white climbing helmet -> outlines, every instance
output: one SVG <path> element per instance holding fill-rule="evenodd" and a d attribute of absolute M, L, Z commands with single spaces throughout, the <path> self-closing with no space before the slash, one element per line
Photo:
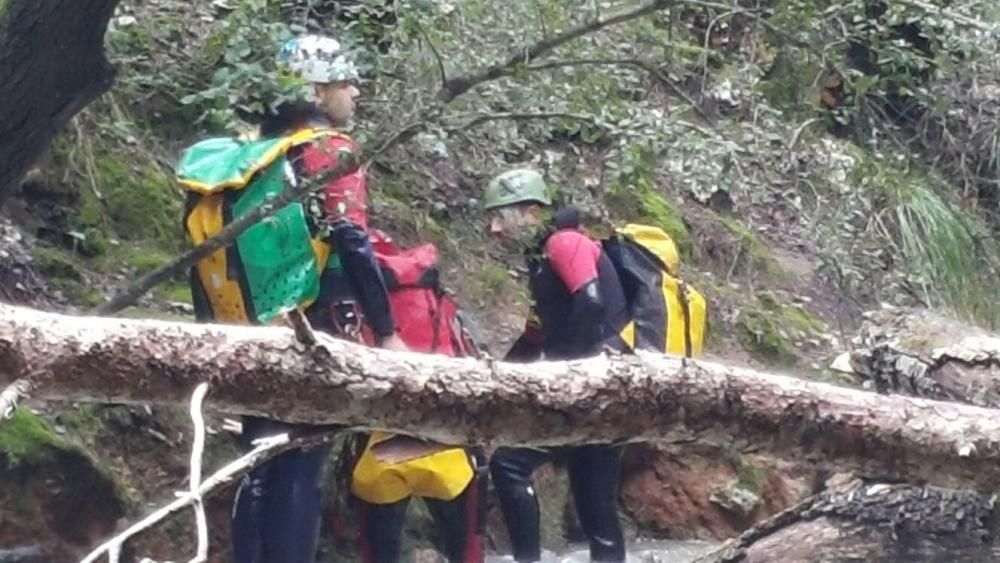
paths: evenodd
<path fill-rule="evenodd" d="M 358 71 L 343 45 L 337 40 L 330 37 L 310 34 L 294 38 L 285 43 L 278 56 L 279 64 L 283 65 L 303 79 L 315 83 L 325 83 L 348 80 L 354 80 L 358 78 Z"/>

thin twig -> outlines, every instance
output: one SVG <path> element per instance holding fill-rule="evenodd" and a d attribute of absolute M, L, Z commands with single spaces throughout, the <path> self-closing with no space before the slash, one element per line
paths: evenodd
<path fill-rule="evenodd" d="M 450 79 L 438 94 L 438 99 L 444 102 L 448 102 L 461 95 L 479 84 L 513 74 L 520 65 L 526 65 L 562 45 L 590 33 L 621 23 L 642 17 L 673 5 L 676 0 L 652 0 L 641 5 L 634 9 L 589 22 L 540 41 L 529 47 L 517 51 L 504 61 L 471 72 L 463 76 Z"/>
<path fill-rule="evenodd" d="M 598 124 L 594 116 L 583 114 L 560 112 L 508 112 L 504 113 L 482 114 L 456 125 L 449 126 L 445 129 L 452 132 L 469 129 L 490 121 L 507 120 L 521 121 L 554 119 L 561 118 L 587 122 L 596 125 Z"/>
<path fill-rule="evenodd" d="M 634 66 L 649 74 L 668 89 L 676 96 L 684 100 L 706 123 L 711 121 L 708 115 L 703 111 L 698 103 L 685 92 L 659 68 L 654 63 L 638 59 L 598 59 L 578 59 L 547 61 L 528 66 L 526 70 L 535 71 L 561 67 L 591 65 L 612 66 Z"/>
<path fill-rule="evenodd" d="M 419 21 L 415 19 L 415 22 L 418 30 L 421 34 L 428 45 L 436 61 L 438 67 L 442 88 L 446 87 L 448 80 L 443 59 L 439 51 L 424 27 Z"/>

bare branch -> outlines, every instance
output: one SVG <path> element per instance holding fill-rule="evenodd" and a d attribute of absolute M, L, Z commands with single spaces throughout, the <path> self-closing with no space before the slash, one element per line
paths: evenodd
<path fill-rule="evenodd" d="M 415 20 L 415 22 L 419 31 L 428 45 L 434 57 L 435 57 L 439 72 L 442 88 L 447 87 L 448 80 L 443 59 L 439 51 L 434 43 L 431 39 L 423 25 L 419 21 Z"/>
<path fill-rule="evenodd" d="M 196 491 L 180 494 L 177 499 L 150 514 L 121 533 L 98 547 L 80 562 L 93 563 L 105 553 L 111 554 L 119 552 L 125 541 L 191 505 L 198 499 L 210 496 L 250 471 L 278 455 L 290 450 L 311 447 L 329 442 L 333 436 L 333 432 L 328 429 L 321 432 L 310 433 L 292 440 L 287 433 L 258 440 L 253 450 L 221 468 L 201 484 Z"/>
<path fill-rule="evenodd" d="M 513 74 L 519 65 L 523 65 L 533 61 L 566 43 L 583 36 L 617 24 L 639 18 L 671 6 L 675 0 L 655 0 L 645 3 L 631 10 L 598 19 L 544 39 L 513 54 L 505 61 L 470 72 L 462 76 L 449 79 L 438 95 L 438 100 L 447 103 L 476 86 L 483 83 Z"/>
<path fill-rule="evenodd" d="M 207 521 L 203 499 L 199 492 L 201 482 L 203 453 L 205 445 L 205 423 L 202 411 L 202 405 L 208 390 L 208 383 L 200 383 L 193 394 L 190 409 L 194 432 L 190 465 L 189 492 L 192 497 L 192 507 L 195 513 L 198 543 L 196 555 L 189 563 L 204 563 L 208 557 L 209 539 Z"/>
<path fill-rule="evenodd" d="M 920 0 L 896 0 L 901 4 L 922 10 L 928 13 L 949 19 L 961 24 L 993 34 L 1000 34 L 1000 28 L 967 15 L 945 8 L 940 7 Z"/>
<path fill-rule="evenodd" d="M 507 120 L 519 121 L 540 120 L 544 120 L 562 118 L 585 122 L 596 125 L 598 125 L 597 120 L 592 115 L 562 112 L 508 112 L 504 113 L 480 114 L 459 124 L 448 126 L 446 130 L 453 131 L 459 131 L 469 129 L 490 121 Z"/>

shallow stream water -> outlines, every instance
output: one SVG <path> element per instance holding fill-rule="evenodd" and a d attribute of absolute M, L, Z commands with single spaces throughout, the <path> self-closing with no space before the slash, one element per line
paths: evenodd
<path fill-rule="evenodd" d="M 627 563 L 688 563 L 718 547 L 717 543 L 694 541 L 679 541 L 659 540 L 657 541 L 643 541 L 629 545 Z M 585 545 L 573 545 L 563 553 L 555 553 L 548 551 L 543 553 L 542 563 L 589 563 L 589 554 Z M 488 556 L 485 563 L 510 563 L 514 560 L 509 556 Z"/>

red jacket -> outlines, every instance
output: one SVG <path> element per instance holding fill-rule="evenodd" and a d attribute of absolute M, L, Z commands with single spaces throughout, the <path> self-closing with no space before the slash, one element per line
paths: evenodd
<path fill-rule="evenodd" d="M 329 182 L 325 188 L 325 212 L 332 218 L 344 216 L 363 230 L 368 231 L 366 178 L 363 169 L 359 168 L 353 172 Z M 340 133 L 326 138 L 323 142 L 306 145 L 303 150 L 302 159 L 305 175 L 312 176 L 337 165 L 337 152 L 344 150 L 357 153 L 358 147 L 351 138 Z"/>

